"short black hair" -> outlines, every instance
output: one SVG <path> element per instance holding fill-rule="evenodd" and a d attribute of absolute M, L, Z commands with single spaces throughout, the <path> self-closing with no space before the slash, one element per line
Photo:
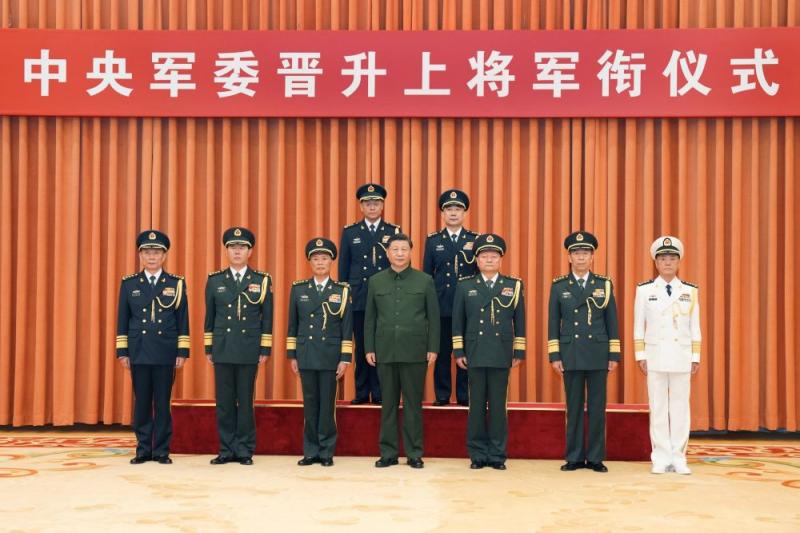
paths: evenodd
<path fill-rule="evenodd" d="M 390 237 L 387 243 L 388 248 L 393 242 L 397 241 L 401 241 L 408 242 L 410 248 L 413 249 L 413 243 L 410 237 L 403 233 L 396 233 Z"/>

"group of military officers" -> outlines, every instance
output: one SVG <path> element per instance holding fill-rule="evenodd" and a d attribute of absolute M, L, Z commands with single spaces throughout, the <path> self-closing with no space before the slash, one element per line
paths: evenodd
<path fill-rule="evenodd" d="M 467 441 L 471 469 L 506 469 L 508 431 L 506 401 L 510 370 L 526 358 L 524 282 L 501 272 L 506 243 L 500 235 L 473 233 L 462 225 L 470 203 L 467 194 L 457 189 L 445 190 L 438 201 L 445 227 L 426 238 L 422 271 L 410 267 L 413 242 L 399 227 L 382 219 L 386 190 L 379 184 L 368 183 L 356 190 L 364 219 L 344 228 L 339 247 L 323 236 L 311 239 L 304 250 L 313 276 L 293 283 L 289 297 L 287 352 L 292 370 L 300 377 L 304 403 L 303 456 L 297 464 L 332 466 L 336 443 L 335 404 L 337 384 L 355 355 L 355 404 L 381 404 L 380 457 L 374 465 L 381 468 L 398 464 L 398 406 L 403 397 L 403 442 L 409 467 L 423 468 L 422 398 L 428 365 L 434 367 L 435 407 L 449 404 L 453 391 L 451 353 L 456 362 L 455 401 L 469 407 Z M 590 271 L 598 241 L 590 232 L 578 231 L 565 237 L 570 273 L 553 280 L 549 301 L 548 352 L 553 370 L 563 377 L 567 407 L 565 472 L 585 468 L 604 473 L 606 381 L 619 362 L 621 350 L 612 280 Z M 220 451 L 210 464 L 252 464 L 256 435 L 252 400 L 258 368 L 272 353 L 273 291 L 271 276 L 248 267 L 256 236 L 244 227 L 232 227 L 222 234 L 229 267 L 210 274 L 206 286 L 205 353 L 214 370 Z M 133 465 L 152 460 L 168 465 L 171 430 L 170 395 L 175 373 L 189 355 L 187 299 L 184 279 L 161 270 L 171 242 L 164 233 L 147 229 L 136 239 L 144 270 L 124 278 L 120 289 L 117 355 L 132 374 L 135 400 L 133 424 L 138 443 Z M 688 473 L 684 448 L 688 439 L 688 372 L 695 373 L 699 362 L 699 307 L 696 287 L 675 277 L 684 246 L 676 237 L 657 238 L 650 250 L 660 277 L 638 287 L 635 313 L 636 359 L 649 381 L 653 473 Z M 691 368 L 674 362 L 689 336 Z M 331 267 L 339 255 L 339 282 L 331 278 Z M 584 434 L 584 402 L 588 411 L 588 438 Z"/>

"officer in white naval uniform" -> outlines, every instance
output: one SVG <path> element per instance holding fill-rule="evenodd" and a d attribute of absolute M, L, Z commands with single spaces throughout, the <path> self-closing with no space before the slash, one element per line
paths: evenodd
<path fill-rule="evenodd" d="M 650 251 L 659 274 L 657 278 L 639 284 L 636 291 L 634 314 L 634 340 L 636 361 L 647 379 L 650 413 L 650 424 L 652 473 L 659 474 L 672 470 L 680 474 L 691 474 L 685 455 L 690 429 L 690 378 L 699 369 L 701 337 L 698 287 L 678 278 L 677 273 L 684 250 L 682 242 L 674 236 L 661 236 L 652 243 Z"/>

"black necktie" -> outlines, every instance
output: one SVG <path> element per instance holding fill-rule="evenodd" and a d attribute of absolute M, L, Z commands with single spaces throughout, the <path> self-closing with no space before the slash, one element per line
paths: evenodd
<path fill-rule="evenodd" d="M 240 288 L 241 284 L 241 274 L 237 272 L 236 274 L 235 272 L 235 280 L 237 288 Z"/>
<path fill-rule="evenodd" d="M 577 280 L 580 288 L 582 289 L 584 288 L 585 280 L 582 278 L 581 278 Z"/>
<path fill-rule="evenodd" d="M 489 289 L 492 289 L 494 284 L 494 281 L 490 279 L 486 281 L 486 284 Z"/>
<path fill-rule="evenodd" d="M 318 293 L 321 293 L 323 291 L 324 287 L 324 285 L 322 284 L 317 284 L 316 286 Z"/>
<path fill-rule="evenodd" d="M 666 287 L 666 289 L 668 296 L 671 296 L 672 292 L 672 288 L 670 284 L 667 284 Z"/>
<path fill-rule="evenodd" d="M 149 279 L 150 279 L 150 284 L 153 289 L 156 287 L 156 277 L 152 275 L 151 275 Z"/>
<path fill-rule="evenodd" d="M 458 235 L 456 234 L 452 234 L 451 237 L 453 243 L 457 244 L 458 240 Z"/>
<path fill-rule="evenodd" d="M 374 236 L 376 229 L 376 225 L 374 224 L 370 224 L 369 226 L 369 230 Z"/>

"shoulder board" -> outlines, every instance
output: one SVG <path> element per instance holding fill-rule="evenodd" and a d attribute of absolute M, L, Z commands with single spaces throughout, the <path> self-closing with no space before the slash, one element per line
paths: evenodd
<path fill-rule="evenodd" d="M 270 274 L 269 273 L 253 269 L 252 268 L 252 272 L 259 275 L 266 277 L 271 278 Z"/>
<path fill-rule="evenodd" d="M 341 281 L 333 281 L 334 284 L 339 286 L 346 287 L 350 287 L 349 283 Z"/>
<path fill-rule="evenodd" d="M 471 235 L 475 235 L 475 236 L 479 235 L 478 232 L 476 232 L 466 228 L 464 228 L 463 231 Z"/>
<path fill-rule="evenodd" d="M 131 274 L 124 276 L 123 276 L 122 280 L 128 280 L 136 277 L 141 273 L 137 272 L 132 274 Z"/>
<path fill-rule="evenodd" d="M 522 281 L 521 278 L 516 277 L 508 275 L 503 275 L 505 278 L 516 281 Z"/>
<path fill-rule="evenodd" d="M 208 275 L 209 277 L 213 277 L 221 274 L 228 269 L 223 269 L 218 271 L 210 272 Z"/>
<path fill-rule="evenodd" d="M 685 285 L 687 285 L 694 288 L 698 288 L 698 285 L 694 283 L 688 282 L 684 280 L 681 280 L 681 282 Z"/>
<path fill-rule="evenodd" d="M 309 279 L 304 279 L 300 280 L 297 280 L 292 283 L 293 286 L 302 285 L 306 284 L 311 280 Z"/>
<path fill-rule="evenodd" d="M 654 279 L 649 279 L 651 280 L 644 281 L 639 283 L 638 286 L 644 286 L 650 284 L 652 284 L 654 281 Z"/>
<path fill-rule="evenodd" d="M 167 273 L 168 276 L 175 279 L 183 280 L 185 279 L 184 276 L 179 275 L 171 273 Z"/>
<path fill-rule="evenodd" d="M 457 281 L 462 281 L 469 280 L 475 278 L 475 274 L 472 275 L 459 277 L 459 280 Z"/>
<path fill-rule="evenodd" d="M 439 234 L 439 231 L 433 231 L 427 235 L 427 237 L 431 237 L 435 236 Z"/>
<path fill-rule="evenodd" d="M 347 229 L 355 227 L 362 223 L 359 221 L 351 224 L 347 225 L 344 226 L 344 229 Z"/>
<path fill-rule="evenodd" d="M 558 281 L 566 280 L 568 277 L 568 275 L 563 275 L 553 279 L 553 283 L 560 282 Z"/>
<path fill-rule="evenodd" d="M 610 282 L 610 278 L 607 276 L 602 274 L 592 273 L 595 277 L 605 280 L 609 280 Z"/>

